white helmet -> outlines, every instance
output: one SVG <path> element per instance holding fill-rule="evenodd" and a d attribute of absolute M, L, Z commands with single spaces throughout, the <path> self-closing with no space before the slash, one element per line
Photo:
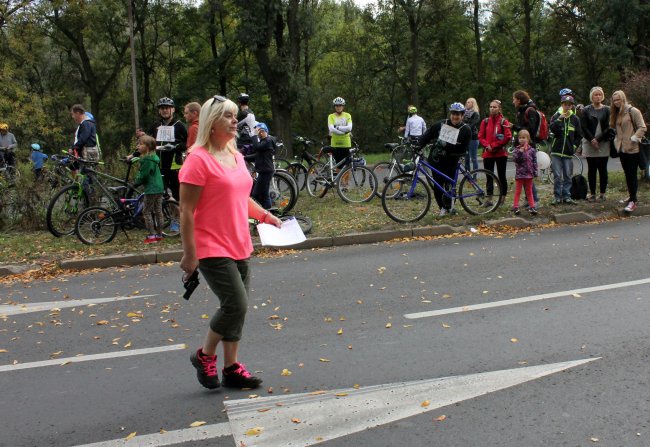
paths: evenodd
<path fill-rule="evenodd" d="M 345 100 L 341 97 L 336 97 L 333 101 L 333 105 L 335 106 L 340 105 L 345 105 Z"/>

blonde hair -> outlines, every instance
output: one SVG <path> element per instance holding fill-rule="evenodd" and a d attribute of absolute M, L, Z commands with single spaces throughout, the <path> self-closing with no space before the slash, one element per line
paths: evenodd
<path fill-rule="evenodd" d="M 625 94 L 622 90 L 618 90 L 612 93 L 612 103 L 610 107 L 610 128 L 616 128 L 616 123 L 619 117 L 619 116 L 628 105 L 628 102 Z M 621 101 L 623 106 L 620 108 L 614 105 L 613 97 L 616 95 L 620 96 Z"/>
<path fill-rule="evenodd" d="M 154 137 L 147 135 L 143 135 L 138 139 L 139 143 L 143 144 L 147 148 L 149 152 L 155 152 L 156 150 L 156 141 Z"/>
<path fill-rule="evenodd" d="M 199 127 L 196 142 L 189 151 L 193 150 L 196 147 L 203 147 L 213 154 L 218 149 L 211 145 L 210 138 L 214 122 L 222 118 L 225 113 L 229 112 L 236 115 L 239 108 L 235 103 L 228 99 L 221 101 L 217 100 L 222 97 L 216 96 L 205 101 L 201 108 L 199 116 Z M 225 148 L 234 154 L 237 151 L 234 137 L 227 144 Z"/>
<path fill-rule="evenodd" d="M 471 109 L 468 109 L 479 113 L 479 107 L 477 102 L 475 98 L 471 97 L 469 98 L 467 98 L 466 102 L 467 104 L 467 101 L 472 101 L 473 105 Z"/>
<path fill-rule="evenodd" d="M 529 131 L 525 129 L 523 129 L 518 132 L 517 139 L 519 139 L 522 135 L 526 135 L 529 142 L 530 140 L 531 142 L 531 137 Z"/>
<path fill-rule="evenodd" d="M 604 89 L 603 91 L 602 87 L 596 86 L 594 87 L 592 87 L 589 93 L 589 98 L 590 102 L 593 102 L 593 96 L 594 92 L 600 92 L 603 96 L 603 100 L 605 96 L 604 93 Z"/>

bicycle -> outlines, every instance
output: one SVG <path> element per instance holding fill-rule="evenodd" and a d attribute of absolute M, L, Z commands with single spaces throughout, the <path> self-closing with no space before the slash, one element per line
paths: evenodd
<path fill-rule="evenodd" d="M 294 139 L 294 145 L 301 145 L 303 150 L 293 157 L 296 161 L 289 164 L 287 171 L 295 178 L 299 188 L 299 190 L 304 190 L 306 186 L 306 181 L 308 168 L 315 162 L 320 161 L 317 157 L 309 152 L 309 147 L 315 145 L 315 142 L 304 137 L 296 136 Z M 304 165 L 306 161 L 307 166 Z"/>
<path fill-rule="evenodd" d="M 12 186 L 14 185 L 16 181 L 20 176 L 20 171 L 14 166 L 7 163 L 7 158 L 10 158 L 6 155 L 11 149 L 4 148 L 0 148 L 0 174 L 7 185 Z"/>
<path fill-rule="evenodd" d="M 111 242 L 117 234 L 118 228 L 122 230 L 128 238 L 126 231 L 136 228 L 146 229 L 143 213 L 144 203 L 144 193 L 135 198 L 127 198 L 123 197 L 115 201 L 116 207 L 111 211 L 103 207 L 95 206 L 84 209 L 79 215 L 75 223 L 75 233 L 80 241 L 87 245 L 101 244 Z M 178 222 L 180 211 L 178 203 L 172 199 L 164 199 L 162 205 L 162 210 L 165 221 L 157 225 L 165 237 L 177 237 L 180 233 L 180 226 L 174 226 L 174 222 Z"/>
<path fill-rule="evenodd" d="M 48 205 L 46 213 L 46 224 L 49 231 L 56 237 L 60 237 L 73 234 L 75 227 L 75 223 L 80 212 L 92 204 L 101 203 L 102 199 L 115 204 L 115 195 L 126 189 L 126 197 L 131 197 L 137 191 L 128 181 L 132 165 L 137 159 L 128 160 L 124 159 L 120 160 L 128 165 L 124 180 L 98 171 L 92 167 L 102 163 L 97 161 L 93 162 L 65 153 L 70 163 L 78 162 L 82 167 L 80 173 L 76 174 L 73 183 L 63 188 L 55 194 Z M 103 184 L 100 177 L 118 184 L 118 187 L 108 187 Z"/>
<path fill-rule="evenodd" d="M 349 149 L 349 155 L 338 163 L 334 165 L 333 148 L 327 147 L 322 150 L 328 154 L 328 163 L 316 162 L 309 169 L 307 175 L 307 186 L 308 192 L 311 196 L 320 198 L 324 197 L 330 188 L 336 188 L 338 195 L 347 203 L 361 203 L 370 201 L 375 196 L 378 186 L 377 179 L 371 170 L 365 166 L 365 158 L 355 158 L 355 154 L 359 154 L 359 149 L 355 147 Z"/>
<path fill-rule="evenodd" d="M 391 161 L 387 162 L 380 162 L 375 165 L 372 170 L 377 178 L 379 185 L 385 185 L 391 178 L 404 173 L 412 171 L 414 167 L 413 158 L 415 152 L 419 146 L 416 142 L 413 142 L 403 137 L 399 137 L 400 143 L 387 143 L 383 146 L 391 151 Z M 378 189 L 376 195 L 381 198 L 381 191 Z"/>
<path fill-rule="evenodd" d="M 483 215 L 493 212 L 501 205 L 502 187 L 496 176 L 490 171 L 483 169 L 468 171 L 464 166 L 464 158 L 459 159 L 453 178 L 448 177 L 424 160 L 423 152 L 420 148 L 415 154 L 415 168 L 412 173 L 402 174 L 389 180 L 382 193 L 382 206 L 386 214 L 392 219 L 399 223 L 415 222 L 423 218 L 429 210 L 431 205 L 432 188 L 438 188 L 448 198 L 452 200 L 452 210 L 455 200 L 459 200 L 466 212 L 473 215 Z M 433 173 L 438 175 L 451 184 L 448 190 L 433 178 Z M 458 181 L 459 173 L 463 178 Z"/>

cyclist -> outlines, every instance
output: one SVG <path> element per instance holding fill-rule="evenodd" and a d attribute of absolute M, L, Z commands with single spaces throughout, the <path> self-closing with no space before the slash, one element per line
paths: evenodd
<path fill-rule="evenodd" d="M 175 147 L 171 150 L 161 150 L 159 154 L 160 160 L 160 169 L 163 176 L 165 189 L 171 190 L 172 197 L 178 201 L 179 199 L 179 188 L 178 173 L 183 162 L 183 155 L 186 149 L 187 131 L 183 123 L 174 117 L 175 109 L 175 104 L 172 98 L 166 97 L 161 97 L 157 103 L 158 113 L 160 120 L 153 125 L 147 134 L 154 137 L 158 146 L 159 145 L 171 144 Z M 138 138 L 145 134 L 141 129 L 137 129 L 136 134 Z M 137 151 L 133 156 L 140 156 Z"/>
<path fill-rule="evenodd" d="M 455 172 L 460 158 L 466 154 L 472 137 L 472 129 L 463 120 L 465 109 L 462 103 L 456 102 L 449 107 L 450 117 L 435 124 L 427 130 L 420 140 L 420 146 L 423 147 L 430 143 L 434 144 L 428 158 L 429 163 L 439 171 L 450 178 L 454 178 Z M 437 188 L 433 188 L 435 199 L 440 209 L 439 216 L 450 214 L 452 207 L 451 200 L 447 197 Z M 450 182 L 441 175 L 436 173 L 432 173 L 435 180 L 446 189 L 450 186 Z"/>
<path fill-rule="evenodd" d="M 10 166 L 15 166 L 15 160 L 14 151 L 17 146 L 17 142 L 15 136 L 9 130 L 9 125 L 6 123 L 0 123 L 0 161 L 4 160 L 5 163 Z"/>
<path fill-rule="evenodd" d="M 268 126 L 264 123 L 258 122 L 255 127 L 258 137 L 253 144 L 253 153 L 245 156 L 245 160 L 254 162 L 257 177 L 251 195 L 266 211 L 272 207 L 272 203 L 269 192 L 274 170 L 273 158 L 275 151 L 275 139 L 269 133 Z"/>
<path fill-rule="evenodd" d="M 424 119 L 417 114 L 417 109 L 414 105 L 410 105 L 407 110 L 409 115 L 405 125 L 401 130 L 404 130 L 404 138 L 413 142 L 417 142 L 426 130 L 426 124 Z"/>
<path fill-rule="evenodd" d="M 337 164 L 349 155 L 349 150 L 352 146 L 351 136 L 352 126 L 352 118 L 350 114 L 343 111 L 346 103 L 342 97 L 337 97 L 333 100 L 334 112 L 328 116 L 328 127 L 330 138 L 330 144 L 335 161 Z"/>
<path fill-rule="evenodd" d="M 48 156 L 42 152 L 41 146 L 34 142 L 31 146 L 31 152 L 30 159 L 33 165 L 32 169 L 34 173 L 36 181 L 40 179 L 42 175 L 42 170 L 45 162 L 48 158 Z"/>
<path fill-rule="evenodd" d="M 238 149 L 245 155 L 251 152 L 252 146 L 256 139 L 256 129 L 255 131 L 256 119 L 254 113 L 250 110 L 249 105 L 250 98 L 248 94 L 241 92 L 237 99 L 239 106 L 239 111 L 237 115 L 238 124 L 237 125 L 238 132 L 237 145 Z"/>

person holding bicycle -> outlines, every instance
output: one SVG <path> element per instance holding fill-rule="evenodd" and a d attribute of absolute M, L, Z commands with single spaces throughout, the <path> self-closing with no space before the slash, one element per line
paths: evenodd
<path fill-rule="evenodd" d="M 239 110 L 237 117 L 238 122 L 237 127 L 239 133 L 237 139 L 237 148 L 245 155 L 249 155 L 252 151 L 252 145 L 257 137 L 255 128 L 256 122 L 255 115 L 249 107 L 250 95 L 241 92 L 237 99 L 239 106 Z"/>
<path fill-rule="evenodd" d="M 162 230 L 161 226 L 164 221 L 162 210 L 162 204 L 164 191 L 163 180 L 161 175 L 159 166 L 160 160 L 156 153 L 156 142 L 154 138 L 148 135 L 144 135 L 139 138 L 137 149 L 140 154 L 140 167 L 133 186 L 137 187 L 144 184 L 144 200 L 143 215 L 146 227 L 149 233 L 143 242 L 146 244 L 158 242 L 162 239 Z"/>
<path fill-rule="evenodd" d="M 349 155 L 349 150 L 352 146 L 351 136 L 352 126 L 352 118 L 350 114 L 343 111 L 346 103 L 342 97 L 337 97 L 332 101 L 335 111 L 328 116 L 328 129 L 330 137 L 330 144 L 336 165 Z"/>
<path fill-rule="evenodd" d="M 258 122 L 255 127 L 258 134 L 258 138 L 253 144 L 253 154 L 245 156 L 246 161 L 253 161 L 257 175 L 251 195 L 266 211 L 272 207 L 272 202 L 270 196 L 270 186 L 275 169 L 274 164 L 275 142 L 273 137 L 269 135 L 269 131 L 268 126 L 264 123 Z"/>
<path fill-rule="evenodd" d="M 449 107 L 450 117 L 435 124 L 427 130 L 420 140 L 420 148 L 424 147 L 430 143 L 434 143 L 428 158 L 429 163 L 439 171 L 449 177 L 454 178 L 459 159 L 467 153 L 472 136 L 472 130 L 463 120 L 465 109 L 462 103 L 456 102 Z M 444 216 L 450 213 L 452 208 L 451 200 L 438 188 L 434 188 L 434 197 L 440 209 L 439 216 Z M 433 173 L 433 178 L 446 189 L 450 187 L 450 182 L 439 174 Z"/>
<path fill-rule="evenodd" d="M 157 105 L 159 120 L 149 130 L 147 134 L 154 137 L 157 145 L 162 146 L 168 144 L 173 146 L 173 150 L 160 150 L 159 154 L 160 162 L 160 168 L 164 183 L 165 191 L 168 187 L 174 199 L 179 201 L 179 182 L 178 177 L 180 168 L 183 163 L 183 155 L 186 149 L 187 133 L 186 128 L 182 122 L 174 118 L 175 108 L 175 104 L 172 98 L 167 97 L 163 97 L 158 100 Z M 137 129 L 136 136 L 138 138 L 146 134 L 141 129 Z M 138 151 L 132 156 L 139 156 Z"/>
<path fill-rule="evenodd" d="M 17 141 L 13 133 L 9 132 L 9 125 L 6 123 L 0 123 L 0 161 L 4 160 L 5 163 L 9 166 L 15 167 L 15 157 L 14 152 L 17 147 Z"/>
<path fill-rule="evenodd" d="M 554 198 L 552 204 L 555 205 L 562 203 L 577 204 L 571 197 L 571 189 L 573 170 L 573 162 L 572 158 L 580 144 L 582 137 L 580 122 L 574 111 L 574 96 L 566 95 L 561 98 L 561 112 L 556 112 L 551 119 L 549 130 L 553 135 L 553 141 L 551 151 L 551 165 L 554 177 Z"/>
<path fill-rule="evenodd" d="M 262 383 L 261 379 L 254 377 L 238 359 L 238 354 L 248 303 L 250 277 L 249 260 L 253 248 L 249 230 L 248 217 L 253 218 L 261 222 L 280 227 L 281 221 L 257 204 L 249 195 L 253 181 L 247 169 L 243 156 L 237 149 L 235 142 L 237 134 L 237 105 L 223 96 L 213 96 L 202 105 L 199 120 L 199 130 L 196 143 L 191 149 L 180 172 L 181 191 L 181 219 L 183 255 L 180 265 L 187 279 L 198 269 L 219 300 L 220 306 L 210 321 L 203 345 L 191 354 L 190 360 L 196 370 L 199 383 L 210 390 L 223 386 L 237 388 L 256 388 Z M 221 342 L 223 349 L 222 382 L 218 378 L 216 349 Z"/>
<path fill-rule="evenodd" d="M 484 168 L 493 173 L 496 164 L 497 174 L 501 185 L 502 199 L 507 193 L 507 183 L 506 171 L 508 158 L 507 145 L 511 141 L 512 135 L 509 121 L 502 116 L 501 101 L 495 99 L 489 103 L 489 117 L 481 121 L 480 128 L 478 135 L 479 141 L 484 150 L 482 155 Z M 493 189 L 488 188 L 488 195 L 492 195 Z M 489 200 L 485 206 L 490 206 Z"/>

